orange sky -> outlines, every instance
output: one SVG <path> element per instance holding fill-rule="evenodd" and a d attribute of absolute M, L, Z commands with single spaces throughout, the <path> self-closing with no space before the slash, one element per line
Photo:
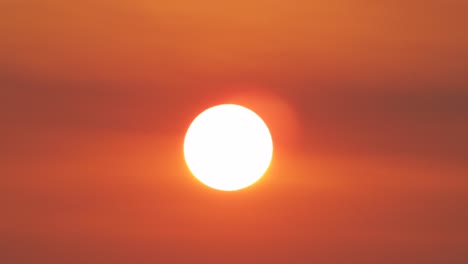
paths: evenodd
<path fill-rule="evenodd" d="M 188 1 L 101 0 L 95 1 L 5 0 L 0 3 L 0 203 L 0 263 L 30 263 L 417 263 L 468 263 L 468 122 L 468 36 L 466 32 L 468 3 L 461 0 L 297 1 Z M 275 141 L 275 153 L 271 168 L 262 180 L 250 188 L 236 193 L 223 193 L 203 187 L 188 172 L 182 157 L 183 136 L 191 120 L 205 108 L 221 102 L 235 102 L 245 104 L 262 115 L 270 127 Z"/>

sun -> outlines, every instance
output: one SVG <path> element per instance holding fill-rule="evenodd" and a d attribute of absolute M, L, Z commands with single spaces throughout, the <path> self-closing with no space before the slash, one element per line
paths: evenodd
<path fill-rule="evenodd" d="M 270 132 L 264 121 L 253 111 L 243 106 L 232 104 L 223 104 L 209 108 L 196 117 L 191 124 L 185 136 L 184 149 L 185 160 L 189 169 L 196 178 L 204 184 L 212 188 L 224 191 L 233 191 L 242 189 L 251 185 L 259 180 L 265 173 L 270 165 L 273 153 L 273 144 Z"/>

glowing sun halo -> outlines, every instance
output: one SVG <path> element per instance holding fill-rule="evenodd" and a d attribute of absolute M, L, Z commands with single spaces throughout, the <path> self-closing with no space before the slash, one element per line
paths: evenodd
<path fill-rule="evenodd" d="M 184 148 L 185 160 L 189 169 L 199 181 L 212 188 L 225 191 L 234 191 L 250 186 L 261 178 L 268 168 L 272 159 L 273 147 L 271 135 L 268 128 L 262 119 L 254 112 L 242 106 L 231 104 L 223 104 L 207 109 L 194 119 L 185 135 Z"/>

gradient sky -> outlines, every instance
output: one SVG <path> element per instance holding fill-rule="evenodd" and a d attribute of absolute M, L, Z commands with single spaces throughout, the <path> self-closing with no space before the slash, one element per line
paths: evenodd
<path fill-rule="evenodd" d="M 43 264 L 73 263 L 363 263 L 468 263 L 468 2 L 463 0 L 378 0 L 284 1 L 98 0 L 94 1 L 62 0 L 1 0 L 0 6 L 0 260 L 2 264 L 33 263 Z M 252 187 L 235 193 L 226 193 L 208 189 L 190 175 L 184 163 L 182 151 L 183 137 L 192 119 L 205 108 L 221 102 L 240 102 L 260 114 L 270 126 L 276 144 L 272 166 L 264 178 Z"/>

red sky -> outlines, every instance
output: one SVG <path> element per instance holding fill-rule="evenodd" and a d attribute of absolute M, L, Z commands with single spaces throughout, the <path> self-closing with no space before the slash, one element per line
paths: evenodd
<path fill-rule="evenodd" d="M 467 2 L 462 0 L 294 1 L 191 1 L 187 0 L 159 1 L 129 0 L 63 1 L 2 0 L 0 7 L 0 261 L 5 264 L 30 263 L 438 263 L 468 263 L 468 65 Z M 262 115 L 271 128 L 275 144 L 275 152 L 271 168 L 260 182 L 240 192 L 226 193 L 208 189 L 190 175 L 183 161 L 182 149 L 183 137 L 192 119 L 205 108 L 221 102 L 235 102 L 245 104 Z"/>

